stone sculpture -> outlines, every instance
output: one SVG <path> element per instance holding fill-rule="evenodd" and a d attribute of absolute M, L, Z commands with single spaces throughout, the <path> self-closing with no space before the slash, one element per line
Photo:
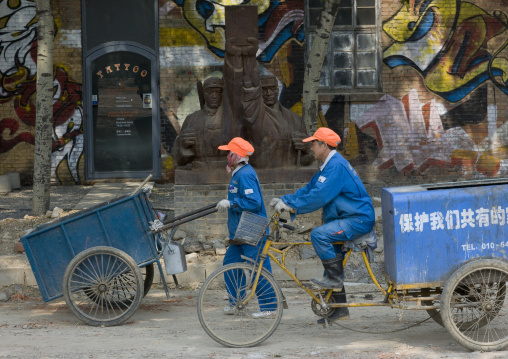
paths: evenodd
<path fill-rule="evenodd" d="M 217 149 L 218 145 L 226 143 L 234 137 L 240 136 L 252 143 L 256 150 L 251 162 L 256 168 L 294 167 L 311 163 L 313 159 L 308 147 L 300 141 L 308 136 L 302 118 L 279 104 L 277 81 L 274 76 L 260 78 L 256 55 L 259 47 L 257 37 L 257 10 L 254 5 L 226 7 L 226 49 L 223 70 L 223 79 L 215 78 L 207 79 L 202 86 L 205 103 L 202 109 L 186 117 L 173 148 L 173 154 L 176 165 L 199 170 L 218 168 L 224 166 L 224 154 Z"/>

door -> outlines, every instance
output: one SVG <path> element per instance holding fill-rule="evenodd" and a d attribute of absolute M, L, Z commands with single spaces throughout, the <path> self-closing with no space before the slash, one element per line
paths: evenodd
<path fill-rule="evenodd" d="M 88 179 L 113 178 L 143 178 L 150 174 L 157 178 L 161 176 L 158 76 L 157 60 L 153 51 L 139 44 L 119 43 L 115 42 L 96 48 L 85 60 L 87 78 L 85 82 L 86 116 L 85 128 L 87 141 L 86 171 Z"/>

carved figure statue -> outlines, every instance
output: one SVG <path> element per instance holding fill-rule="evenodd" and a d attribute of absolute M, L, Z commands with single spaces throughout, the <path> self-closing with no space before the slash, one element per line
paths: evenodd
<path fill-rule="evenodd" d="M 203 92 L 205 103 L 202 109 L 187 116 L 182 126 L 180 134 L 175 141 L 172 151 L 175 162 L 178 166 L 184 166 L 192 162 L 194 169 L 203 169 L 214 168 L 220 164 L 222 167 L 224 160 L 224 153 L 218 149 L 219 145 L 228 141 L 235 135 L 232 132 L 233 128 L 228 125 L 228 119 L 224 117 L 223 102 L 224 80 L 217 77 L 211 77 L 204 81 L 203 88 Z"/>
<path fill-rule="evenodd" d="M 227 29 L 223 73 L 224 79 L 210 78 L 205 81 L 203 87 L 205 103 L 203 109 L 189 115 L 184 122 L 172 150 L 175 163 L 179 166 L 185 166 L 192 163 L 192 169 L 208 169 L 217 168 L 223 165 L 224 159 L 217 147 L 221 144 L 229 142 L 233 137 L 242 137 L 251 142 L 256 150 L 252 159 L 254 167 L 263 168 L 282 166 L 292 166 L 312 163 L 313 157 L 308 146 L 300 141 L 308 136 L 302 118 L 281 106 L 278 100 L 277 80 L 274 76 L 263 78 L 261 83 L 256 56 L 259 46 L 257 38 L 257 7 L 246 5 L 226 7 Z"/>
<path fill-rule="evenodd" d="M 307 165 L 313 162 L 313 156 L 308 145 L 302 142 L 302 139 L 308 137 L 305 125 L 301 117 L 288 109 L 282 106 L 278 100 L 279 91 L 276 77 L 272 75 L 260 77 L 263 104 L 255 122 L 253 122 L 250 131 L 250 138 L 257 151 L 252 157 L 252 165 L 258 168 L 291 167 L 297 165 Z"/>

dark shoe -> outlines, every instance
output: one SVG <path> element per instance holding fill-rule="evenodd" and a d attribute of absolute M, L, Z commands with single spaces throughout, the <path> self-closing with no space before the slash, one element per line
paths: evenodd
<path fill-rule="evenodd" d="M 322 288 L 327 289 L 342 289 L 344 285 L 342 277 L 343 271 L 343 261 L 339 258 L 334 258 L 329 260 L 322 260 L 325 272 L 326 275 L 321 279 L 311 279 L 311 281 Z"/>
<path fill-rule="evenodd" d="M 326 319 L 328 319 L 328 323 L 331 323 L 337 320 L 346 320 L 350 318 L 349 311 L 347 307 L 343 307 L 339 308 L 336 308 L 332 314 Z M 325 318 L 321 318 L 317 320 L 317 324 L 324 325 L 325 323 Z"/>

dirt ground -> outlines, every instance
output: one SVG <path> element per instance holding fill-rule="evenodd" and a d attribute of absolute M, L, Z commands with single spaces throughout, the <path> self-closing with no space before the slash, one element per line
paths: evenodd
<path fill-rule="evenodd" d="M 134 315 L 126 324 L 114 327 L 91 327 L 80 322 L 70 311 L 63 300 L 57 300 L 47 303 L 42 302 L 37 288 L 19 287 L 2 288 L 15 293 L 9 302 L 0 303 L 0 358 L 210 358 L 244 359 L 273 358 L 383 358 L 508 358 L 508 351 L 491 353 L 471 352 L 458 344 L 445 329 L 429 319 L 425 311 L 401 311 L 384 307 L 350 308 L 351 318 L 328 328 L 315 324 L 317 318 L 311 311 L 309 297 L 299 288 L 283 288 L 289 305 L 276 332 L 258 347 L 234 349 L 224 347 L 211 339 L 204 331 L 199 323 L 196 311 L 197 291 L 171 289 L 171 299 L 166 298 L 163 290 L 154 288 L 147 295 Z M 365 293 L 376 293 L 373 285 L 353 285 L 348 288 L 349 299 L 364 300 Z M 381 301 L 381 294 L 374 294 L 372 301 Z"/>

